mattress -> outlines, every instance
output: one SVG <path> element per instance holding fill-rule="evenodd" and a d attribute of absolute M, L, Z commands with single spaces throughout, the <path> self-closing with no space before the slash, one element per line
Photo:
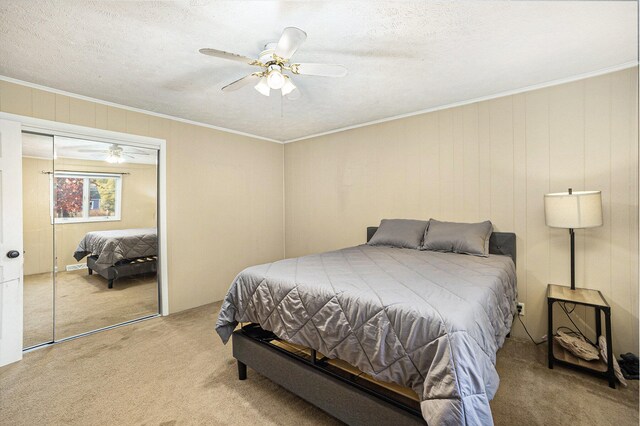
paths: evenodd
<path fill-rule="evenodd" d="M 96 270 L 100 271 L 115 265 L 125 260 L 157 255 L 158 250 L 157 231 L 155 228 L 144 228 L 140 229 L 111 230 L 107 231 L 95 231 L 87 233 L 80 242 L 74 253 L 74 258 L 79 261 L 87 255 L 97 256 L 95 264 Z"/>
<path fill-rule="evenodd" d="M 409 387 L 419 395 L 423 417 L 430 425 L 493 424 L 489 403 L 498 388 L 499 380 L 495 367 L 496 355 L 510 329 L 516 307 L 517 296 L 515 266 L 509 256 L 491 255 L 486 258 L 457 254 L 363 245 L 340 250 L 285 260 L 247 268 L 236 277 L 223 302 L 216 326 L 217 332 L 226 343 L 238 322 L 255 322 L 286 341 L 315 349 L 329 357 L 343 360 L 379 380 Z"/>

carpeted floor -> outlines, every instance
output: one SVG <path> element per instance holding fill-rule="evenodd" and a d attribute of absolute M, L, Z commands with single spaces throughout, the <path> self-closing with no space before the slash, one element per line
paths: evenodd
<path fill-rule="evenodd" d="M 223 347 L 213 328 L 219 307 L 217 303 L 162 318 L 158 318 L 77 339 L 28 353 L 22 362 L 0 368 L 0 425 L 64 424 L 87 425 L 193 425 L 324 425 L 339 424 L 336 420 L 252 371 L 246 381 L 238 381 L 230 345 Z M 545 345 L 536 347 L 528 341 L 510 338 L 498 354 L 498 368 L 501 379 L 500 389 L 491 405 L 496 425 L 638 425 L 638 381 L 632 382 L 629 388 L 609 389 L 606 381 L 559 367 L 548 371 L 545 361 Z"/>
<path fill-rule="evenodd" d="M 108 289 L 107 280 L 96 274 L 88 275 L 87 269 L 56 273 L 56 339 L 60 339 L 138 318 L 158 313 L 158 296 L 156 274 L 148 274 L 122 278 L 115 281 L 114 288 Z M 53 278 L 51 273 L 29 275 L 24 277 L 24 348 L 52 340 L 53 329 Z"/>

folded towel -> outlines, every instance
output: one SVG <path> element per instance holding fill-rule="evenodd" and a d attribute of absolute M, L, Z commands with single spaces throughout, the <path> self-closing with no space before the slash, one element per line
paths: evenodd
<path fill-rule="evenodd" d="M 561 330 L 558 330 L 557 335 L 553 337 L 561 346 L 576 356 L 587 361 L 592 360 L 597 360 L 599 357 L 598 349 L 586 341 L 582 336 L 571 335 Z"/>

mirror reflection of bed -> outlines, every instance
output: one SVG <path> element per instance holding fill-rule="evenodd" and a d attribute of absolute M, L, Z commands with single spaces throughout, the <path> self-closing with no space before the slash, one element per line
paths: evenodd
<path fill-rule="evenodd" d="M 24 348 L 59 340 L 129 321 L 157 314 L 159 310 L 159 297 L 157 275 L 157 151 L 146 149 L 78 139 L 29 134 L 24 133 L 23 139 L 24 235 Z"/>

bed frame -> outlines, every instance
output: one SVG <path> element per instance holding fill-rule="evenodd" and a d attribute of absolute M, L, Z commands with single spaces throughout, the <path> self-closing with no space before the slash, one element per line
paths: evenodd
<path fill-rule="evenodd" d="M 157 256 L 149 256 L 132 259 L 128 259 L 120 261 L 114 265 L 105 269 L 96 269 L 96 263 L 99 256 L 93 255 L 87 257 L 87 264 L 89 275 L 92 275 L 94 271 L 100 275 L 108 281 L 108 288 L 112 290 L 114 281 L 120 278 L 147 273 L 157 272 Z"/>
<path fill-rule="evenodd" d="M 350 425 L 392 424 L 407 425 L 424 425 L 425 421 L 421 413 L 419 402 L 403 393 L 396 392 L 381 383 L 367 379 L 355 368 L 343 368 L 312 349 L 287 348 L 291 344 L 285 344 L 272 333 L 264 330 L 257 324 L 249 324 L 232 333 L 233 355 L 237 362 L 239 380 L 245 380 L 247 376 L 247 366 L 338 419 Z M 489 250 L 491 254 L 508 255 L 516 262 L 516 237 L 514 233 L 493 232 L 490 238 Z M 367 227 L 367 243 L 376 231 L 378 227 Z"/>

